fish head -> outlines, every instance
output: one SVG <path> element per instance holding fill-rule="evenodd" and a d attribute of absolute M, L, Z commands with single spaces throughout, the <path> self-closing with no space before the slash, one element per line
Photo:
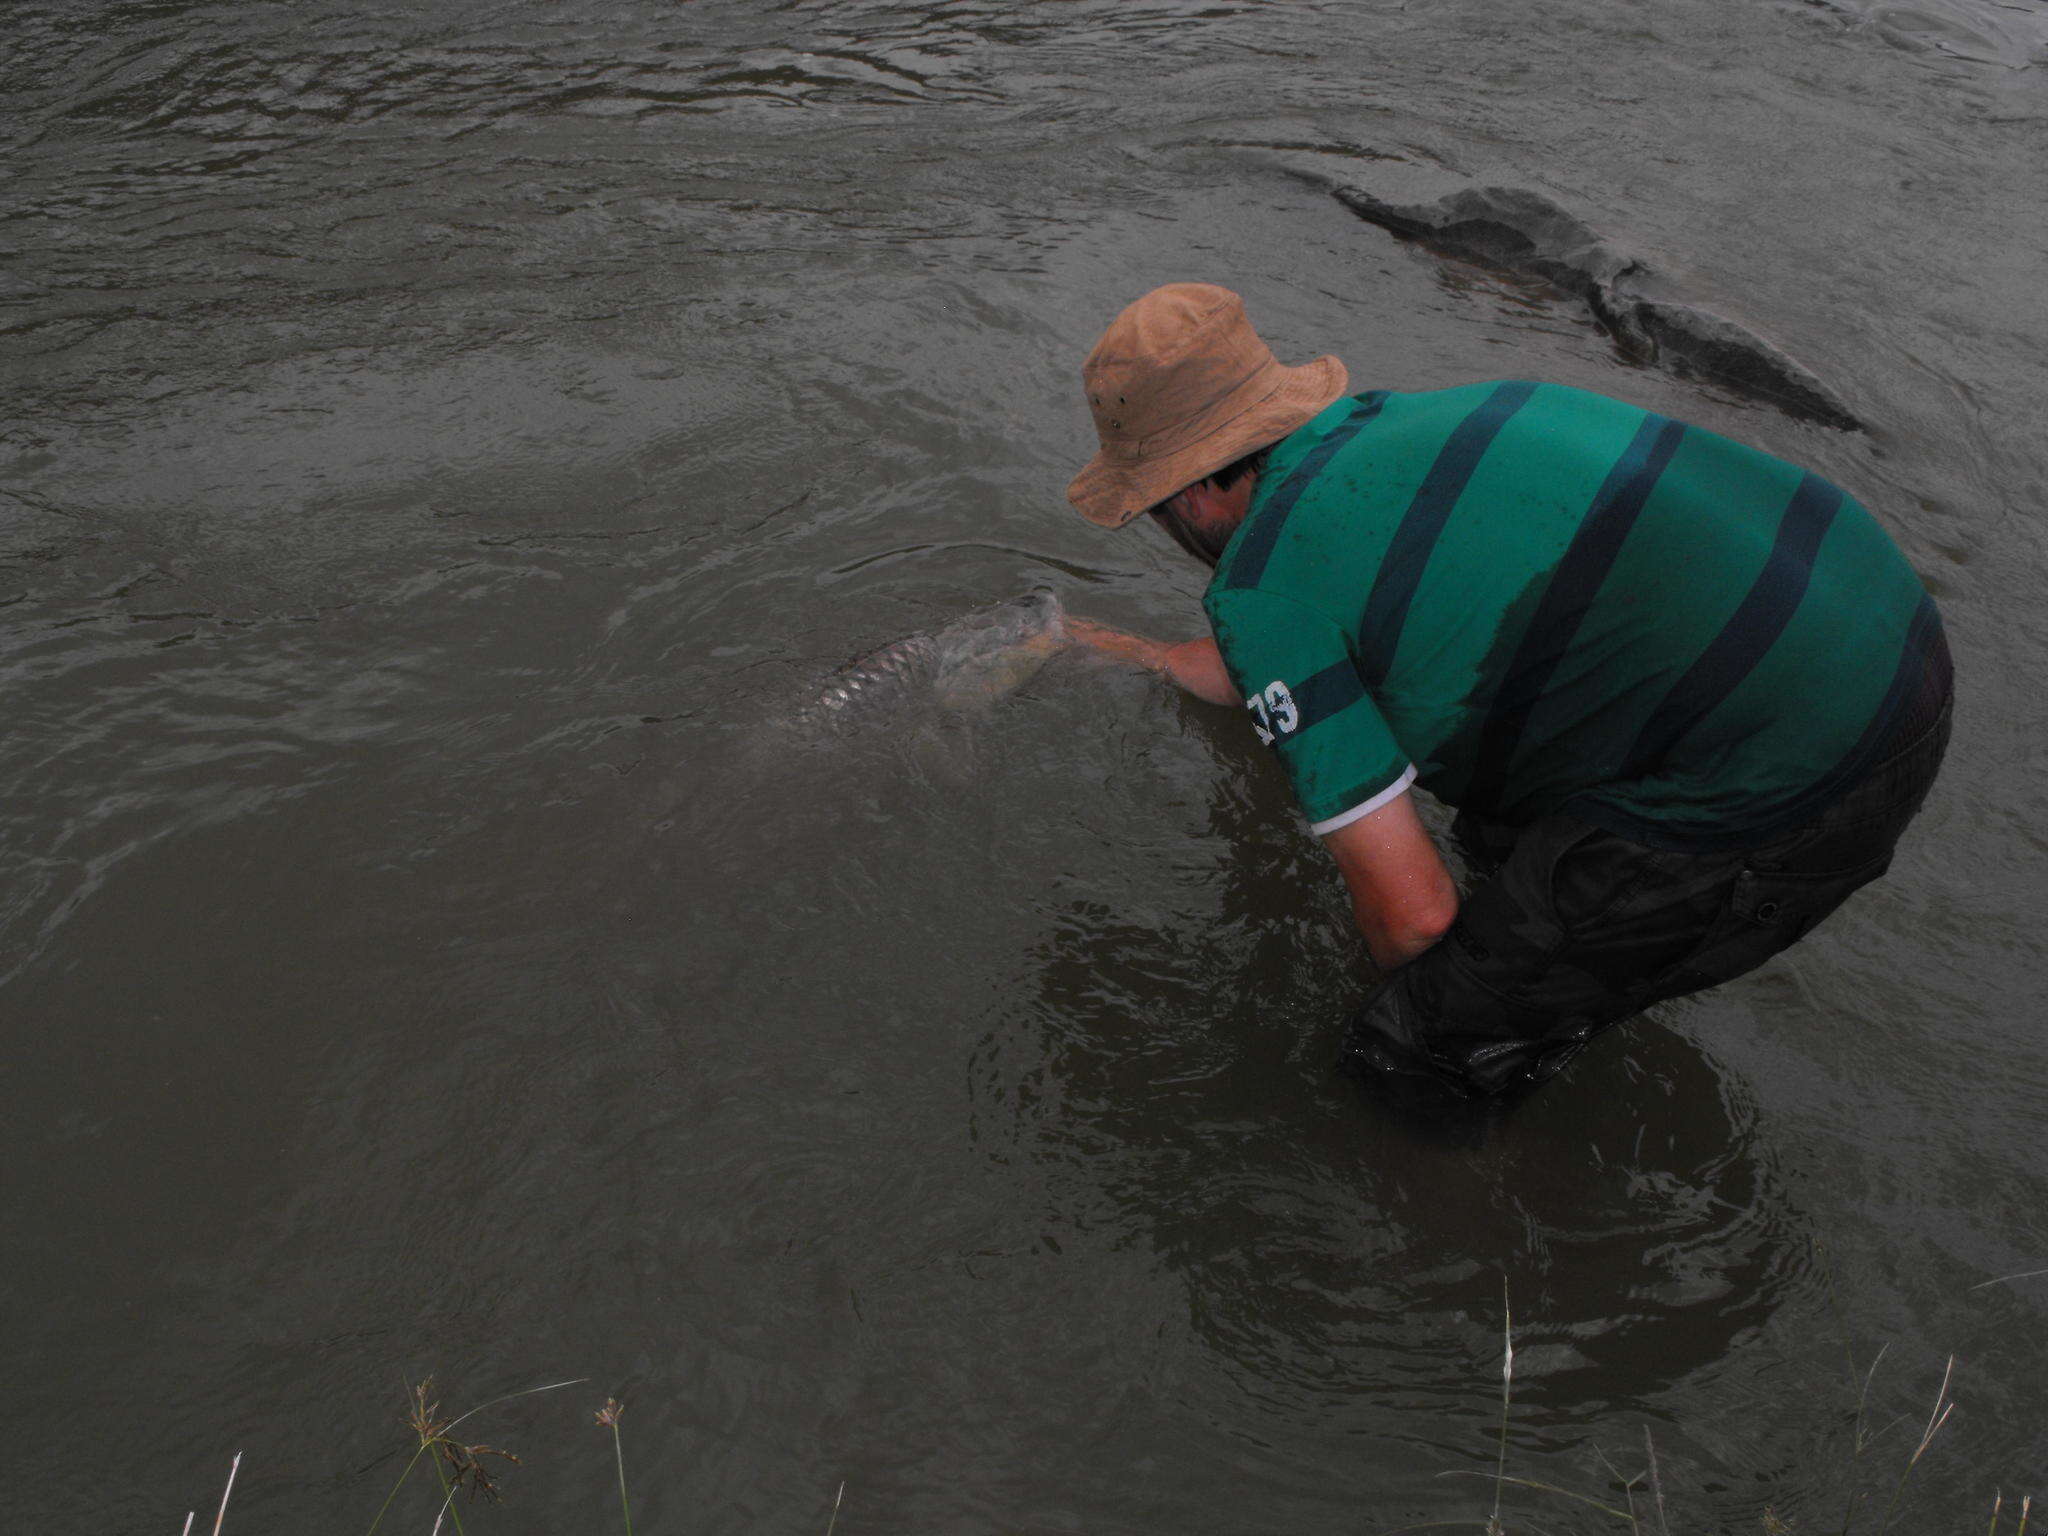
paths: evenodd
<path fill-rule="evenodd" d="M 1040 589 L 977 611 L 946 627 L 934 637 L 938 644 L 939 697 L 942 704 L 951 709 L 985 707 L 1028 681 L 1053 655 L 1070 643 L 1063 608 L 1055 592 Z"/>

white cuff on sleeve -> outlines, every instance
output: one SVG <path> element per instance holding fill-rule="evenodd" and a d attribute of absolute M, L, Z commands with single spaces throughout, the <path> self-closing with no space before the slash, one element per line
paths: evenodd
<path fill-rule="evenodd" d="M 1323 836 L 1361 819 L 1404 793 L 1417 777 L 1417 768 L 1411 763 L 1397 780 L 1362 803 L 1333 817 L 1310 824 L 1310 831 L 1316 835 Z"/>

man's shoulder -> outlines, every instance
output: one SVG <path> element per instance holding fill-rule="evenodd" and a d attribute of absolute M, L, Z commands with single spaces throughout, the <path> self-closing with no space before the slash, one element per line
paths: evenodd
<path fill-rule="evenodd" d="M 1368 578 L 1401 516 L 1434 468 L 1476 418 L 1501 414 L 1502 404 L 1550 387 L 1524 381 L 1492 380 L 1418 391 L 1370 390 L 1338 401 L 1272 448 L 1246 518 L 1220 563 L 1210 591 L 1257 588 L 1289 595 L 1324 589 L 1341 566 Z"/>
<path fill-rule="evenodd" d="M 1520 378 L 1496 378 L 1422 390 L 1373 390 L 1342 400 L 1275 446 L 1252 514 L 1330 489 L 1354 491 L 1357 471 L 1369 461 L 1383 477 L 1399 478 L 1404 470 L 1423 474 L 1443 455 L 1481 447 L 1517 455 L 1546 451 L 1565 451 L 1577 436 L 1605 437 L 1621 422 L 1633 426 L 1651 415 L 1645 408 L 1574 386 Z"/>

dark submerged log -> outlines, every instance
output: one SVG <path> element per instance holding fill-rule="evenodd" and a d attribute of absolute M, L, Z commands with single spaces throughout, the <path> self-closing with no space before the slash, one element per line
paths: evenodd
<path fill-rule="evenodd" d="M 1864 424 L 1812 373 L 1773 344 L 1731 320 L 1703 308 L 1649 292 L 1656 276 L 1646 264 L 1606 243 L 1594 230 L 1542 195 L 1522 188 L 1461 188 L 1432 203 L 1397 205 L 1355 186 L 1332 185 L 1335 197 L 1361 218 L 1439 252 L 1515 274 L 1535 277 L 1582 301 L 1625 356 L 1774 406 L 1790 415 L 1841 430 L 1863 430 Z"/>

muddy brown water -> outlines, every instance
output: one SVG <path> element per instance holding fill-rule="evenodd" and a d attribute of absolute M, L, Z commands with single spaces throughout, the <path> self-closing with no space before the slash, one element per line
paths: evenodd
<path fill-rule="evenodd" d="M 1623 1504 L 1651 1436 L 1672 1530 L 1876 1529 L 1952 1354 L 1954 1413 L 1914 1470 L 1894 1530 L 1982 1529 L 1996 1493 L 2048 1492 L 2047 1278 L 2048 1198 L 2043 1024 L 2048 323 L 2048 17 L 2035 1 L 1572 0 L 1301 3 L 190 4 L 24 3 L 9 8 L 0 68 L 0 1011 L 1 1519 L 23 1531 L 173 1532 L 245 1452 L 227 1531 L 363 1531 L 402 1463 L 401 1387 L 432 1372 L 451 1407 L 569 1376 L 589 1383 L 494 1409 L 464 1429 L 524 1456 L 474 1530 L 613 1529 L 610 1447 L 589 1410 L 619 1396 L 637 1530 L 803 1532 L 863 1532 L 1339 1532 L 1485 1517 L 1493 1506 L 1504 1285 L 1517 1349 L 1506 1472 Z M 1528 375 L 1603 389 L 1806 461 L 1873 504 L 1945 606 L 1962 692 L 1948 772 L 1889 878 L 1766 971 L 1618 1032 L 1488 1141 L 1441 1142 L 1377 1118 L 1325 1070 L 1359 957 L 1328 868 L 1239 720 L 1068 657 L 991 710 L 815 741 L 777 722 L 846 657 L 1041 583 L 1084 616 L 1191 634 L 1201 573 L 1147 530 L 1107 536 L 1066 512 L 1061 489 L 1089 444 L 1077 360 L 1113 311 L 1152 283 L 1193 276 L 1235 285 L 1285 357 L 1335 350 L 1364 388 Z M 1410 177 L 1533 190 L 1812 371 L 1870 430 L 1840 433 L 1620 355 L 1563 295 L 1393 239 L 1329 196 L 1332 178 L 1399 200 Z M 1509 1486 L 1510 1530 L 1626 1529 L 1585 1504 Z M 412 1487 L 391 1518 L 426 1532 L 435 1500 Z"/>

